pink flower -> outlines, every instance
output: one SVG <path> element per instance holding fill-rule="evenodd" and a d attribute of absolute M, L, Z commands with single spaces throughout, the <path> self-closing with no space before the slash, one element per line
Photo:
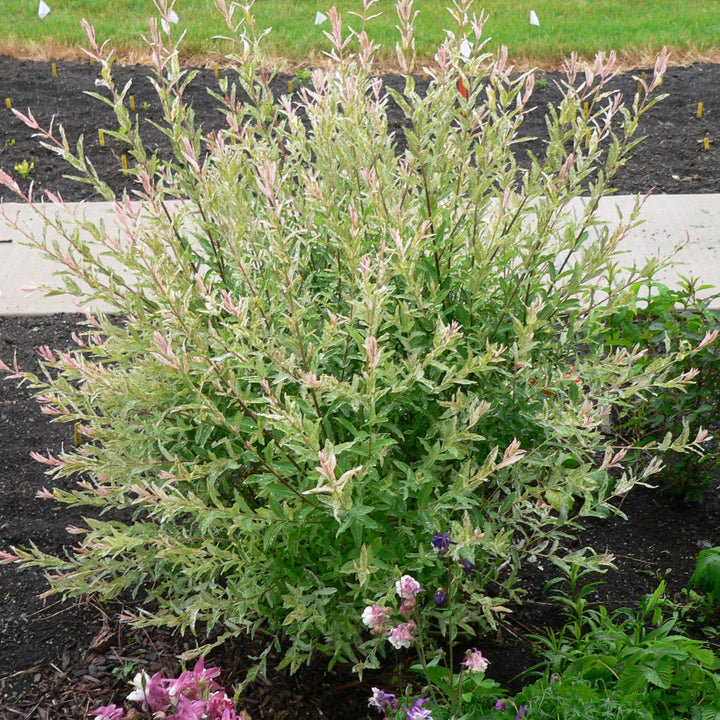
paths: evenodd
<path fill-rule="evenodd" d="M 162 712 L 167 711 L 170 706 L 170 699 L 165 680 L 161 672 L 156 673 L 150 677 L 144 672 L 138 672 L 132 682 L 135 689 L 126 697 L 128 701 L 140 702 L 143 711 Z"/>
<path fill-rule="evenodd" d="M 192 700 L 204 698 L 203 692 L 206 690 L 213 692 L 221 689 L 220 685 L 213 680 L 221 674 L 220 668 L 211 668 L 205 669 L 202 656 L 196 663 L 192 671 L 184 671 L 175 679 L 167 681 L 167 690 L 170 698 L 175 699 L 182 696 Z"/>
<path fill-rule="evenodd" d="M 114 704 L 98 707 L 94 712 L 95 715 L 94 720 L 125 720 L 125 715 L 124 710 Z"/>
<path fill-rule="evenodd" d="M 414 597 L 410 599 L 405 599 L 401 604 L 399 611 L 403 618 L 408 619 L 410 614 L 416 606 L 416 601 Z"/>
<path fill-rule="evenodd" d="M 177 706 L 175 712 L 170 715 L 166 716 L 167 720 L 203 720 L 208 717 L 205 712 L 206 704 L 204 700 L 198 699 L 192 700 L 183 696 L 179 696 Z"/>
<path fill-rule="evenodd" d="M 399 596 L 405 600 L 413 600 L 418 593 L 424 591 L 424 590 L 416 580 L 411 575 L 403 575 L 400 580 L 396 581 L 396 591 Z"/>
<path fill-rule="evenodd" d="M 391 645 L 397 649 L 410 647 L 413 643 L 414 639 L 412 634 L 416 626 L 413 621 L 399 625 L 388 632 L 388 638 Z"/>
<path fill-rule="evenodd" d="M 386 621 L 390 612 L 390 608 L 384 607 L 376 603 L 366 607 L 362 614 L 362 621 L 366 626 L 371 628 L 376 635 L 380 635 L 384 633 L 386 628 Z"/>
<path fill-rule="evenodd" d="M 484 673 L 489 665 L 489 660 L 482 655 L 481 651 L 475 649 L 467 651 L 465 659 L 462 663 L 469 672 L 474 673 Z"/>

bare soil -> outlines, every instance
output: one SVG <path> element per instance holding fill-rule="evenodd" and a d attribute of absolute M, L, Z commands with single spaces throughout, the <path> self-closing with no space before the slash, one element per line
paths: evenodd
<path fill-rule="evenodd" d="M 86 153 L 103 179 L 118 193 L 132 189 L 130 179 L 122 173 L 121 157 L 126 147 L 106 134 L 101 147 L 98 130 L 114 130 L 117 126 L 110 106 L 86 95 L 99 90 L 94 84 L 98 70 L 87 62 L 38 62 L 0 57 L 0 167 L 10 173 L 26 188 L 32 179 L 36 195 L 45 188 L 61 194 L 66 201 L 98 199 L 91 188 L 66 177 L 69 169 L 56 154 L 40 146 L 32 132 L 6 107 L 7 103 L 24 113 L 29 108 L 43 127 L 62 124 L 72 148 L 82 134 Z M 669 96 L 642 117 L 641 134 L 647 138 L 633 157 L 612 182 L 617 192 L 703 193 L 720 191 L 720 173 L 716 172 L 720 149 L 720 63 L 699 63 L 686 67 L 669 67 L 661 91 Z M 146 66 L 115 66 L 114 79 L 120 89 L 131 79 L 133 102 L 146 147 L 167 155 L 167 139 L 156 125 L 162 125 L 161 108 L 149 78 L 152 72 Z M 223 121 L 218 102 L 208 94 L 208 89 L 219 92 L 218 79 L 234 77 L 228 70 L 220 70 L 216 79 L 214 69 L 198 68 L 196 78 L 185 91 L 185 100 L 192 105 L 197 123 L 206 133 L 221 126 Z M 522 156 L 526 148 L 542 154 L 545 109 L 561 99 L 557 84 L 562 76 L 557 72 L 538 72 L 534 100 L 537 109 L 528 115 L 523 124 L 524 135 L 537 138 L 518 147 Z M 637 89 L 637 77 L 645 73 L 649 79 L 653 72 L 648 68 L 620 74 L 611 86 L 621 90 L 629 103 Z M 397 134 L 398 147 L 402 148 L 403 115 L 393 103 L 389 103 L 389 125 Z M 291 75 L 278 75 L 271 84 L 276 95 L 288 92 Z M 402 77 L 388 74 L 383 77 L 385 84 L 402 91 Z M 34 166 L 29 179 L 23 179 L 15 167 L 24 161 Z M 428 82 L 418 76 L 417 89 L 422 93 Z M 298 92 L 300 82 L 294 77 L 293 92 Z M 11 199 L 3 187 L 0 198 Z M 699 102 L 703 110 L 698 118 Z"/>
<path fill-rule="evenodd" d="M 123 607 L 120 603 L 65 602 L 37 597 L 49 587 L 41 572 L 0 564 L 0 720 L 71 718 L 79 720 L 100 703 L 123 700 L 130 666 L 177 671 L 176 655 L 193 642 L 161 631 L 135 631 L 122 622 Z M 54 77 L 50 63 L 0 58 L 0 167 L 17 176 L 13 168 L 24 160 L 34 164 L 32 176 L 36 188 L 60 192 L 66 200 L 95 199 L 87 187 L 62 177 L 66 170 L 52 153 L 39 147 L 28 129 L 2 105 L 5 97 L 24 112 L 29 106 L 43 125 L 55 116 L 64 125 L 72 143 L 84 132 L 86 150 L 101 174 L 118 193 L 129 184 L 120 167 L 120 147 L 112 141 L 100 148 L 97 129 L 114 127 L 110 109 L 83 94 L 94 89 L 96 70 L 87 63 L 57 62 Z M 614 554 L 619 569 L 608 573 L 597 600 L 613 607 L 633 604 L 665 577 L 670 595 L 679 595 L 688 581 L 699 549 L 720 544 L 719 478 L 708 484 L 701 501 L 685 503 L 663 489 L 631 492 L 622 505 L 629 521 L 593 522 L 577 541 Z M 648 137 L 639 153 L 614 181 L 618 192 L 720 193 L 720 174 L 717 170 L 720 135 L 720 64 L 701 64 L 669 70 L 663 88 L 671 96 L 646 115 L 641 131 Z M 32 543 L 46 552 L 61 553 L 73 543 L 65 527 L 82 524 L 82 513 L 54 506 L 52 502 L 36 499 L 36 492 L 48 483 L 41 465 L 29 458 L 30 451 L 55 451 L 73 442 L 69 427 L 49 423 L 28 391 L 9 381 L 0 383 L 0 551 Z M 365 677 L 362 683 L 345 667 L 329 671 L 320 659 L 292 677 L 277 671 L 248 689 L 242 701 L 253 720 L 358 719 L 368 717 L 367 700 L 371 685 L 390 685 L 391 674 Z M 546 575 L 539 570 L 528 581 L 534 592 L 496 637 L 477 639 L 492 662 L 489 673 L 505 684 L 534 662 L 529 642 L 522 635 L 559 620 L 540 592 Z M 72 334 L 82 319 L 72 314 L 41 317 L 0 317 L 0 357 L 8 363 L 15 356 L 23 369 L 37 370 L 37 349 L 44 344 L 62 350 L 73 347 Z M 205 132 L 220 123 L 220 117 L 205 88 L 218 86 L 212 70 L 202 70 L 186 93 Z M 157 103 L 147 80 L 147 67 L 117 67 L 118 84 L 132 77 L 135 106 L 142 118 L 159 120 Z M 219 649 L 211 661 L 225 668 L 228 686 L 240 679 L 254 650 L 251 642 L 240 638 Z M 549 84 L 536 92 L 538 106 L 556 101 L 555 74 L 543 73 Z M 143 125 L 148 144 L 163 151 L 163 137 L 148 122 Z M 629 73 L 616 79 L 626 96 L 633 94 L 637 82 Z M 530 134 L 543 135 L 539 112 L 524 129 Z M 391 107 L 391 125 L 400 131 L 403 117 Z M 286 93 L 289 76 L 276 78 L 277 90 Z M 388 75 L 386 82 L 398 84 L 400 79 Z M 698 102 L 703 102 L 702 118 L 697 117 Z M 704 137 L 710 140 L 710 150 L 704 150 Z"/>

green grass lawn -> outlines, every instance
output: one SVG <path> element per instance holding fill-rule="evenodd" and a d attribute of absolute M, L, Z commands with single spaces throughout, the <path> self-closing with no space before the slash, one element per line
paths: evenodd
<path fill-rule="evenodd" d="M 492 38 L 489 49 L 495 50 L 500 44 L 508 45 L 512 59 L 531 58 L 536 61 L 557 62 L 574 50 L 588 57 L 598 50 L 614 49 L 625 55 L 653 53 L 665 45 L 679 53 L 690 52 L 709 54 L 720 52 L 720 0 L 536 0 L 486 0 L 478 2 L 477 10 L 485 8 L 489 16 L 485 34 Z M 37 14 L 37 0 L 2 0 L 4 18 L 0 28 L 0 50 L 7 52 L 14 46 L 23 47 L 46 43 L 48 39 L 63 47 L 76 47 L 85 43 L 79 20 L 85 16 L 96 28 L 99 40 L 110 38 L 118 50 L 142 50 L 140 35 L 147 32 L 147 20 L 155 12 L 151 0 L 47 0 L 52 12 L 41 21 Z M 330 47 L 322 32 L 330 25 L 314 26 L 315 11 L 328 11 L 332 0 L 257 0 L 254 11 L 260 28 L 272 26 L 268 48 L 275 54 L 301 61 Z M 222 54 L 223 44 L 211 36 L 226 33 L 226 28 L 214 5 L 214 0 L 178 0 L 175 9 L 180 18 L 179 28 L 187 31 L 186 53 Z M 447 0 L 416 0 L 416 7 L 420 12 L 416 29 L 417 50 L 420 57 L 431 58 L 446 29 L 451 28 L 452 21 L 446 10 Z M 370 24 L 371 35 L 385 47 L 384 55 L 391 58 L 397 35 L 394 1 L 380 0 L 375 7 L 383 14 Z M 335 4 L 342 12 L 345 23 L 357 26 L 358 21 L 347 12 L 362 9 L 359 1 L 341 0 Z M 534 9 L 540 20 L 540 27 L 529 25 L 529 11 Z"/>

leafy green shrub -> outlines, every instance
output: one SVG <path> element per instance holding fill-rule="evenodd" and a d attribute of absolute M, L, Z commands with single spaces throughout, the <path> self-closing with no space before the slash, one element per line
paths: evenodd
<path fill-rule="evenodd" d="M 710 307 L 718 296 L 699 297 L 697 293 L 710 287 L 685 278 L 676 290 L 654 281 L 639 283 L 635 289 L 637 300 L 619 308 L 610 319 L 607 340 L 610 347 L 630 349 L 638 345 L 648 350 L 639 363 L 651 363 L 654 358 L 687 345 L 699 346 L 709 331 L 720 328 L 720 311 Z M 629 435 L 640 444 L 664 436 L 666 432 L 679 432 L 684 421 L 709 425 L 720 412 L 720 361 L 715 343 L 710 343 L 682 363 L 682 369 L 687 372 L 696 369 L 698 374 L 695 382 L 682 388 L 665 389 L 625 408 L 618 419 L 618 431 Z M 718 462 L 718 453 L 714 451 L 703 456 L 690 453 L 675 456 L 664 470 L 663 484 L 687 500 L 700 500 Z"/>
<path fill-rule="evenodd" d="M 663 598 L 665 585 L 663 580 L 652 595 L 643 598 L 637 611 L 625 607 L 610 614 L 603 605 L 596 609 L 590 608 L 585 601 L 585 590 L 567 596 L 555 595 L 565 605 L 568 622 L 559 632 L 550 631 L 545 637 L 537 637 L 547 662 L 546 682 L 550 675 L 559 680 L 562 687 L 574 687 L 579 677 L 581 688 L 589 687 L 588 696 L 593 705 L 602 698 L 620 704 L 640 698 L 652 719 L 684 717 L 700 718 L 715 717 L 720 713 L 720 662 L 713 651 L 701 641 L 688 637 L 679 630 L 677 613 L 665 617 Z M 526 702 L 532 697 L 538 698 L 538 690 L 531 687 L 523 690 L 517 698 L 518 702 Z M 540 698 L 544 698 L 548 686 L 541 683 Z M 632 713 L 629 717 L 646 717 Z M 560 714 L 556 717 L 575 717 Z"/>
<path fill-rule="evenodd" d="M 90 36 L 104 91 L 118 118 L 117 140 L 127 144 L 138 204 L 125 197 L 116 204 L 119 230 L 78 222 L 92 237 L 86 241 L 72 222 L 48 218 L 54 236 L 33 241 L 64 264 L 63 291 L 116 306 L 124 322 L 93 316 L 76 352 L 43 351 L 45 377 L 28 376 L 46 412 L 76 426 L 86 442 L 43 460 L 56 478 L 80 477 L 77 487 L 43 492 L 57 502 L 102 509 L 101 519 L 88 518 L 78 546 L 66 559 L 20 549 L 2 557 L 48 568 L 54 592 L 112 598 L 129 591 L 144 599 L 134 621 L 196 630 L 204 624 L 228 634 L 265 632 L 275 644 L 286 639 L 284 661 L 294 669 L 315 651 L 370 666 L 356 618 L 366 600 L 379 596 L 405 571 L 420 574 L 432 588 L 443 586 L 444 572 L 431 545 L 434 533 L 452 533 L 448 557 L 469 570 L 464 629 L 492 626 L 507 597 L 518 597 L 517 572 L 523 562 L 567 555 L 561 544 L 573 517 L 612 513 L 611 501 L 660 469 L 659 457 L 637 471 L 623 465 L 624 449 L 603 431 L 608 410 L 691 380 L 676 370 L 688 347 L 641 364 L 642 352 L 606 350 L 607 323 L 633 298 L 635 284 L 651 279 L 657 264 L 618 275 L 615 254 L 627 227 L 601 227 L 598 241 L 587 240 L 601 195 L 637 143 L 636 128 L 665 67 L 661 56 L 649 86 L 627 108 L 607 84 L 616 71 L 612 55 L 588 65 L 569 60 L 564 100 L 548 115 L 548 152 L 523 171 L 514 160 L 532 98 L 533 74 L 511 75 L 504 51 L 495 59 L 482 51 L 482 23 L 459 4 L 452 10 L 459 27 L 440 48 L 425 97 L 414 92 L 411 3 L 401 1 L 399 60 L 406 76 L 404 93 L 390 93 L 407 117 L 407 149 L 399 154 L 384 113 L 389 94 L 372 71 L 372 46 L 364 30 L 346 38 L 337 13 L 331 13 L 334 54 L 329 70 L 316 70 L 298 105 L 272 95 L 251 16 L 227 20 L 236 29 L 235 83 L 220 82 L 228 128 L 204 137 L 182 95 L 191 74 L 181 69 L 166 9 L 150 31 L 156 86 L 175 157 L 165 162 L 147 152 L 124 102 L 129 89 L 112 83 L 112 57 Z M 101 195 L 111 197 L 79 145 L 76 152 L 28 116 L 25 121 Z M 589 186 L 590 200 L 578 217 L 568 207 Z M 683 450 L 689 445 L 687 431 L 661 448 Z M 576 552 L 572 559 L 598 565 L 604 558 Z M 467 36 L 475 43 L 469 60 L 459 50 Z M 5 173 L 2 181 L 22 192 Z"/>

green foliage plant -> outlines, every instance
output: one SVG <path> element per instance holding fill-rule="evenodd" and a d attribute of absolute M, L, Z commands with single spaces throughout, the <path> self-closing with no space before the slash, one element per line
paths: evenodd
<path fill-rule="evenodd" d="M 661 581 L 654 593 L 643 598 L 637 610 L 622 608 L 611 613 L 605 606 L 591 607 L 587 601 L 588 593 L 597 583 L 581 586 L 576 593 L 557 593 L 553 597 L 564 604 L 567 622 L 560 631 L 549 631 L 543 636 L 535 636 L 545 658 L 544 679 L 537 687 L 528 686 L 519 694 L 518 701 L 529 703 L 531 708 L 544 696 L 550 678 L 560 686 L 580 684 L 590 688 L 588 698 L 595 704 L 599 698 L 610 698 L 619 705 L 641 697 L 649 718 L 716 718 L 720 711 L 720 662 L 711 648 L 701 641 L 687 636 L 679 627 L 679 614 L 665 598 L 665 582 Z M 573 569 L 569 577 L 573 586 L 572 573 L 577 581 L 586 572 Z M 646 717 L 643 713 L 632 717 Z"/>
<path fill-rule="evenodd" d="M 638 142 L 638 119 L 651 105 L 667 59 L 660 55 L 652 78 L 628 106 L 606 86 L 617 70 L 614 55 L 566 62 L 565 98 L 548 112 L 548 151 L 523 170 L 513 152 L 522 149 L 522 122 L 532 106 L 533 74 L 512 75 L 504 50 L 494 57 L 483 49 L 482 22 L 462 3 L 450 8 L 456 26 L 438 50 L 426 95 L 416 94 L 412 3 L 398 4 L 403 92 L 389 91 L 373 71 L 374 47 L 362 22 L 352 35 L 345 32 L 338 12 L 330 11 L 332 53 L 294 103 L 272 95 L 251 8 L 221 5 L 231 32 L 234 80 L 219 80 L 227 128 L 205 136 L 182 94 L 193 73 L 183 70 L 167 4 L 149 30 L 155 85 L 175 157 L 165 161 L 144 148 L 139 121 L 125 107 L 129 88 L 112 82 L 112 54 L 88 31 L 102 98 L 117 114 L 116 141 L 126 147 L 134 195 L 116 199 L 117 228 L 45 214 L 47 235 L 30 240 L 64 265 L 58 291 L 117 307 L 119 321 L 95 312 L 73 352 L 43 348 L 44 375 L 13 372 L 34 386 L 45 413 L 76 426 L 85 442 L 56 454 L 36 454 L 58 485 L 40 494 L 62 504 L 95 508 L 66 558 L 30 549 L 3 550 L 3 559 L 45 567 L 56 593 L 114 598 L 130 592 L 141 602 L 133 622 L 196 631 L 213 627 L 216 642 L 237 633 L 264 634 L 293 670 L 317 652 L 364 667 L 379 663 L 378 651 L 355 621 L 361 608 L 407 571 L 441 587 L 445 573 L 431 544 L 435 533 L 452 533 L 448 557 L 473 566 L 461 632 L 494 627 L 507 599 L 520 599 L 516 578 L 521 564 L 547 558 L 598 566 L 604 559 L 584 550 L 568 555 L 562 544 L 578 518 L 614 513 L 612 501 L 659 470 L 660 456 L 634 468 L 626 465 L 625 448 L 605 432 L 608 411 L 663 388 L 685 386 L 692 379 L 675 368 L 693 350 L 688 344 L 641 365 L 641 349 L 609 351 L 603 341 L 609 320 L 659 264 L 619 272 L 618 247 L 636 215 L 588 240 L 600 197 Z M 78 143 L 43 130 L 29 112 L 24 119 L 102 198 L 114 199 Z M 407 148 L 399 153 L 384 111 L 391 95 L 405 113 Z M 660 452 L 700 448 L 705 432 L 691 440 L 688 427 L 654 447 Z M 569 207 L 585 187 L 590 198 L 578 216 Z M 474 43 L 469 59 L 459 50 L 465 37 Z M 3 183 L 24 195 L 9 175 L 0 173 Z"/>

